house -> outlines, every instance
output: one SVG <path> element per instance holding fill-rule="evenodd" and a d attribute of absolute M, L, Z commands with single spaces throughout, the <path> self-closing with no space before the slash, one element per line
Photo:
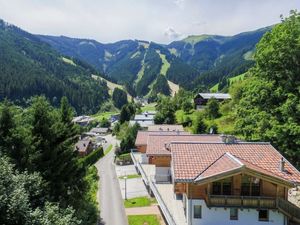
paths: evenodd
<path fill-rule="evenodd" d="M 74 117 L 72 121 L 72 122 L 77 124 L 81 126 L 86 126 L 95 119 L 89 116 L 84 115 L 82 116 Z"/>
<path fill-rule="evenodd" d="M 110 122 L 113 123 L 116 121 L 118 121 L 120 117 L 120 114 L 114 114 L 116 115 L 111 115 L 109 119 Z"/>
<path fill-rule="evenodd" d="M 103 127 L 95 127 L 94 129 L 93 127 L 90 131 L 91 133 L 95 133 L 97 135 L 103 135 L 108 133 L 109 132 L 109 128 Z"/>
<path fill-rule="evenodd" d="M 200 109 L 204 107 L 207 103 L 209 99 L 214 98 L 221 102 L 225 100 L 231 99 L 231 98 L 230 94 L 224 93 L 199 93 L 195 96 L 194 101 L 194 103 L 196 107 L 196 109 Z"/>
<path fill-rule="evenodd" d="M 138 123 L 141 127 L 146 128 L 149 126 L 154 124 L 154 118 L 155 114 L 149 114 L 146 112 L 145 112 L 141 114 L 135 115 L 134 120 L 129 121 L 130 126 L 131 125 L 135 125 L 133 124 Z"/>
<path fill-rule="evenodd" d="M 183 132 L 184 130 L 184 129 L 182 125 L 178 125 L 164 124 L 155 124 L 157 125 L 152 125 L 148 127 L 148 131 L 178 131 Z"/>
<path fill-rule="evenodd" d="M 90 138 L 84 138 L 86 139 L 79 140 L 75 145 L 75 151 L 77 151 L 79 155 L 79 156 L 83 157 L 87 155 L 93 151 L 93 147 L 92 142 Z"/>
<path fill-rule="evenodd" d="M 170 171 L 171 163 L 171 152 L 170 145 L 172 141 L 200 142 L 219 142 L 223 139 L 218 135 L 211 135 L 207 134 L 201 135 L 195 135 L 187 133 L 181 134 L 175 134 L 170 133 L 166 134 L 164 133 L 157 134 L 159 133 L 154 134 L 150 133 L 147 140 L 146 155 L 148 159 L 149 164 L 155 165 L 155 182 L 165 182 L 170 181 L 171 175 L 171 169 Z"/>
<path fill-rule="evenodd" d="M 182 197 L 182 202 L 187 225 L 200 225 L 239 224 L 243 225 L 264 224 L 273 224 L 277 225 L 296 224 L 300 222 L 300 209 L 287 200 L 288 190 L 296 185 L 300 185 L 300 172 L 279 153 L 271 144 L 266 143 L 236 142 L 230 138 L 223 142 L 215 143 L 203 142 L 177 141 L 171 142 L 169 146 L 171 154 L 171 173 L 174 191 L 177 197 Z"/>
<path fill-rule="evenodd" d="M 144 153 L 146 153 L 147 144 L 149 135 L 170 134 L 171 136 L 171 134 L 175 135 L 182 134 L 189 134 L 188 132 L 174 131 L 138 131 L 137 136 L 135 142 L 135 146 L 139 152 Z"/>

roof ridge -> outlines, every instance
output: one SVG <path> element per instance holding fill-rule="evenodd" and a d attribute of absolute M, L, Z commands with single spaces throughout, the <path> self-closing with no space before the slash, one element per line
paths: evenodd
<path fill-rule="evenodd" d="M 157 134 L 159 133 L 153 134 L 149 134 L 149 136 L 180 136 L 177 134 L 175 134 L 175 132 L 184 133 L 179 135 L 181 136 L 195 136 L 193 137 L 197 136 L 195 137 L 202 136 L 219 136 L 221 135 L 213 134 L 204 134 L 206 135 L 200 134 L 202 135 L 198 134 L 200 135 L 194 134 L 189 134 L 188 132 L 184 131 L 166 131 L 169 132 L 174 132 L 174 134 L 169 134 L 171 133 L 165 134 Z"/>
<path fill-rule="evenodd" d="M 224 153 L 227 155 L 233 160 L 238 163 L 242 166 L 244 166 L 244 164 L 236 157 L 229 152 Z"/>
<path fill-rule="evenodd" d="M 221 141 L 219 142 L 213 142 L 197 141 L 171 141 L 171 144 L 216 144 L 233 145 L 243 145 L 248 144 L 265 145 L 269 145 L 273 146 L 269 143 L 271 142 L 240 142 L 232 143 L 228 144 L 230 143 L 225 143 Z"/>
<path fill-rule="evenodd" d="M 228 152 L 226 152 L 224 153 L 214 161 L 201 172 L 192 180 L 196 180 L 206 171 L 219 160 L 225 155 L 228 155 L 226 153 Z"/>

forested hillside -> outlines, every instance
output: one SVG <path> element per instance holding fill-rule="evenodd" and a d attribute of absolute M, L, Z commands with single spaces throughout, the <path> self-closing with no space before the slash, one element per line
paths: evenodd
<path fill-rule="evenodd" d="M 55 108 L 51 106 L 44 97 L 35 97 L 29 107 L 25 109 L 12 105 L 9 101 L 5 101 L 0 104 L 0 193 L 1 204 L 0 205 L 0 224 L 7 225 L 23 224 L 28 225 L 95 225 L 98 220 L 99 214 L 96 200 L 95 199 L 97 189 L 93 185 L 97 185 L 97 170 L 93 167 L 89 167 L 88 158 L 83 158 L 79 159 L 78 152 L 74 151 L 74 145 L 77 140 L 79 129 L 72 122 L 73 116 L 72 109 L 66 98 L 62 98 L 60 108 Z"/>
<path fill-rule="evenodd" d="M 97 81 L 91 78 L 91 74 L 98 74 L 98 72 L 86 63 L 76 59 L 71 60 L 64 57 L 51 48 L 47 43 L 43 42 L 37 37 L 1 20 L 0 21 L 0 91 L 0 100 L 7 98 L 21 105 L 26 105 L 31 97 L 35 95 L 45 95 L 54 105 L 58 105 L 62 96 L 67 96 L 71 103 L 78 113 L 88 113 L 95 112 L 108 97 L 108 92 L 105 82 Z"/>
<path fill-rule="evenodd" d="M 265 34 L 257 46 L 257 50 L 253 58 L 255 62 L 254 66 L 244 74 L 236 78 L 232 83 L 229 88 L 232 99 L 221 103 L 212 98 L 207 104 L 206 110 L 196 111 L 189 105 L 192 99 L 192 95 L 186 91 L 181 91 L 172 99 L 165 100 L 161 106 L 169 104 L 162 112 L 166 115 L 163 119 L 167 117 L 173 118 L 174 114 L 172 110 L 177 109 L 176 116 L 177 122 L 183 124 L 187 129 L 196 133 L 207 133 L 212 130 L 217 133 L 233 134 L 237 136 L 242 140 L 251 141 L 265 141 L 270 142 L 287 158 L 296 166 L 300 168 L 300 76 L 300 14 L 293 11 L 290 17 L 283 19 L 281 23 L 273 27 L 272 31 Z"/>
<path fill-rule="evenodd" d="M 244 81 L 239 89 L 234 93 L 237 93 L 236 118 L 235 128 L 238 133 L 248 140 L 263 140 L 270 141 L 284 153 L 296 166 L 300 167 L 300 91 L 300 44 L 299 40 L 300 34 L 300 13 L 292 12 L 291 16 L 283 20 L 281 24 L 275 26 L 271 32 L 266 34 L 259 43 L 257 47 L 257 52 L 254 57 L 256 62 L 255 67 L 249 71 L 249 76 Z"/>
<path fill-rule="evenodd" d="M 93 40 L 81 39 L 76 39 L 64 37 L 46 36 L 37 36 L 42 40 L 48 43 L 63 54 L 86 61 L 102 72 L 113 81 L 125 85 L 128 91 L 133 95 L 148 95 L 159 73 L 165 75 L 167 79 L 187 89 L 192 90 L 198 88 L 207 89 L 217 83 L 224 77 L 231 77 L 245 72 L 254 65 L 253 56 L 255 46 L 265 32 L 271 29 L 269 27 L 254 31 L 243 33 L 230 37 L 211 35 L 190 36 L 180 41 L 173 42 L 168 45 L 164 45 L 151 42 L 136 40 L 126 40 L 110 44 L 103 44 Z"/>

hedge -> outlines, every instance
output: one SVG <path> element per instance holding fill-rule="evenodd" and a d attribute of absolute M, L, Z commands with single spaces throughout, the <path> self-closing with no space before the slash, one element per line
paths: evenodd
<path fill-rule="evenodd" d="M 89 166 L 97 162 L 100 158 L 104 156 L 103 148 L 101 147 L 100 147 L 85 157 L 81 159 L 81 161 L 85 167 Z"/>

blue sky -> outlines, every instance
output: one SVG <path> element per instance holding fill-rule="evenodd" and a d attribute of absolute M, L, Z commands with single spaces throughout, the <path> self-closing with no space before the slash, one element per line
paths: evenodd
<path fill-rule="evenodd" d="M 0 0 L 0 18 L 5 20 L 33 33 L 55 35 L 62 35 L 74 37 L 95 39 L 101 42 L 113 42 L 124 39 L 140 39 L 166 43 L 194 34 L 210 34 L 231 35 L 246 31 L 252 30 L 274 24 L 280 22 L 279 14 L 288 15 L 291 9 L 298 9 L 300 12 L 300 0 Z"/>

